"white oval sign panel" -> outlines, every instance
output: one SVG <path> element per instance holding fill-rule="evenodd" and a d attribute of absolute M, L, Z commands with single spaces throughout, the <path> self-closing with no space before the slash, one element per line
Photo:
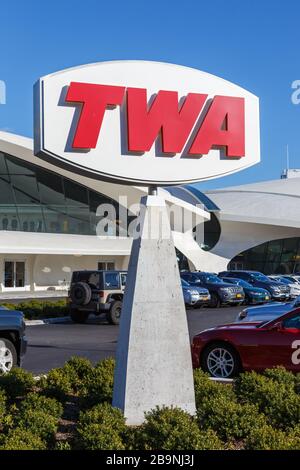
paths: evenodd
<path fill-rule="evenodd" d="M 227 175 L 247 168 L 260 162 L 259 116 L 259 102 L 257 97 L 244 89 L 220 78 L 192 68 L 164 63 L 141 61 L 117 61 L 91 64 L 64 70 L 41 78 L 35 86 L 35 154 L 74 171 L 98 178 L 126 184 L 153 185 L 167 185 L 195 182 Z"/>

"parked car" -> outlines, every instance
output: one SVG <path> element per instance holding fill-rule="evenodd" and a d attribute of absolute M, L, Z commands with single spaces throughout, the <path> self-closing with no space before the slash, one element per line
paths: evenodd
<path fill-rule="evenodd" d="M 209 303 L 210 307 L 216 308 L 223 304 L 240 305 L 244 302 L 245 296 L 244 292 L 242 287 L 233 285 L 225 282 L 214 274 L 205 272 L 182 272 L 181 277 L 185 280 L 192 286 L 199 287 L 203 287 L 207 288 L 211 296 L 211 299 Z"/>
<path fill-rule="evenodd" d="M 192 349 L 193 368 L 200 367 L 214 377 L 229 378 L 235 377 L 240 371 L 254 370 L 259 372 L 276 366 L 282 366 L 293 372 L 300 372 L 299 348 L 300 332 L 300 308 L 267 322 L 244 323 L 223 325 L 203 331 L 193 338 Z"/>
<path fill-rule="evenodd" d="M 290 280 L 283 276 L 277 275 L 270 275 L 272 276 L 267 276 L 271 279 L 285 284 L 289 286 L 290 290 L 290 296 L 291 298 L 295 298 L 299 296 L 300 294 L 300 284 L 296 282 L 291 282 Z"/>
<path fill-rule="evenodd" d="M 300 276 L 298 275 L 293 275 L 295 274 L 285 275 L 287 274 L 281 276 L 289 280 L 291 283 L 300 284 Z"/>
<path fill-rule="evenodd" d="M 3 373 L 9 372 L 13 367 L 20 366 L 22 359 L 26 352 L 27 346 L 27 340 L 25 334 L 25 325 L 23 313 L 19 311 L 9 310 L 3 307 L 0 307 L 0 374 Z"/>
<path fill-rule="evenodd" d="M 210 295 L 209 291 L 205 288 L 192 286 L 186 281 L 183 279 L 181 279 L 181 283 L 183 291 L 185 305 L 195 307 L 195 308 L 200 307 L 209 303 L 210 299 Z"/>
<path fill-rule="evenodd" d="M 224 278 L 235 278 L 242 279 L 251 284 L 252 286 L 265 289 L 269 292 L 272 299 L 277 300 L 288 300 L 290 297 L 290 288 L 286 284 L 275 281 L 270 279 L 265 275 L 257 271 L 249 271 L 238 270 L 234 271 L 224 271 L 219 273 L 219 277 Z"/>
<path fill-rule="evenodd" d="M 235 278 L 223 278 L 224 281 L 230 283 L 241 286 L 243 289 L 245 293 L 245 303 L 248 304 L 262 304 L 270 301 L 271 297 L 269 291 L 266 290 L 266 289 L 254 287 L 249 283 L 241 279 Z"/>
<path fill-rule="evenodd" d="M 300 307 L 300 296 L 291 302 L 283 303 L 275 302 L 271 304 L 258 307 L 252 307 L 243 309 L 238 315 L 236 319 L 237 322 L 244 321 L 244 322 L 261 321 L 269 321 L 285 313 L 287 313 L 295 309 Z"/>
<path fill-rule="evenodd" d="M 86 270 L 82 271 L 73 271 L 68 298 L 71 318 L 74 323 L 85 323 L 91 313 L 98 315 L 104 313 L 109 323 L 114 324 L 119 324 L 121 312 L 123 297 L 125 289 L 127 273 L 126 271 L 106 270 Z"/>
<path fill-rule="evenodd" d="M 182 289 L 183 293 L 184 301 L 186 307 L 191 307 L 195 306 L 198 302 L 200 297 L 198 291 L 183 280 L 181 280 Z"/>

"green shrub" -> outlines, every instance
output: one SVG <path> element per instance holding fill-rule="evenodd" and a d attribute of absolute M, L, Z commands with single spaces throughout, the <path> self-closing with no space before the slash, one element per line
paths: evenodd
<path fill-rule="evenodd" d="M 196 405 L 197 409 L 201 407 L 201 405 L 207 398 L 222 397 L 227 398 L 227 399 L 235 402 L 236 398 L 231 384 L 225 385 L 221 383 L 217 382 L 211 380 L 209 374 L 205 373 L 200 369 L 196 369 L 194 372 L 194 381 L 195 393 Z"/>
<path fill-rule="evenodd" d="M 33 433 L 29 430 L 22 428 L 15 428 L 10 431 L 7 435 L 2 437 L 0 444 L 0 449 L 3 450 L 46 450 L 46 445 L 39 436 Z"/>
<path fill-rule="evenodd" d="M 42 316 L 51 316 L 55 315 L 64 316 L 69 314 L 69 307 L 67 304 L 66 300 L 59 300 L 55 302 L 44 302 L 42 314 L 44 315 Z"/>
<path fill-rule="evenodd" d="M 92 364 L 88 359 L 79 357 L 73 357 L 65 363 L 63 369 L 68 378 L 71 385 L 72 390 L 75 394 L 85 389 L 85 384 L 89 377 L 93 372 L 93 368 Z"/>
<path fill-rule="evenodd" d="M 58 441 L 55 445 L 54 451 L 55 450 L 59 450 L 63 451 L 68 450 L 72 450 L 70 443 L 67 441 Z"/>
<path fill-rule="evenodd" d="M 43 394 L 49 397 L 58 399 L 60 401 L 65 401 L 70 394 L 72 394 L 72 386 L 70 382 L 70 378 L 66 374 L 63 368 L 57 368 L 51 370 L 46 377 L 43 377 L 39 380 L 38 385 L 41 389 Z"/>
<path fill-rule="evenodd" d="M 2 424 L 6 413 L 6 401 L 7 401 L 5 391 L 0 389 L 0 428 Z"/>
<path fill-rule="evenodd" d="M 4 375 L 0 375 L 0 388 L 4 389 L 9 400 L 13 400 L 17 398 L 23 396 L 31 390 L 35 384 L 35 381 L 33 375 L 25 370 L 20 368 L 13 368 L 10 372 Z"/>
<path fill-rule="evenodd" d="M 21 414 L 16 417 L 16 427 L 28 430 L 39 437 L 43 440 L 49 443 L 54 442 L 58 426 L 57 418 L 41 411 L 30 409 L 26 409 Z"/>
<path fill-rule="evenodd" d="M 91 406 L 105 401 L 110 402 L 112 401 L 115 361 L 116 360 L 109 358 L 98 363 L 90 372 L 86 377 L 85 382 L 80 391 L 79 394 L 82 399 L 83 404 L 87 406 Z"/>
<path fill-rule="evenodd" d="M 222 441 L 219 438 L 216 432 L 211 429 L 206 429 L 208 430 L 200 430 L 200 436 L 198 441 L 197 450 L 220 450 L 224 449 L 224 445 Z"/>
<path fill-rule="evenodd" d="M 69 309 L 65 299 L 56 301 L 49 301 L 33 299 L 34 300 L 21 302 L 17 305 L 6 303 L 1 304 L 11 310 L 17 309 L 23 312 L 26 319 L 30 319 L 39 318 L 47 316 L 53 316 L 57 317 L 69 314 Z"/>
<path fill-rule="evenodd" d="M 265 417 L 259 413 L 257 407 L 252 404 L 242 404 L 230 401 L 227 397 L 217 396 L 213 398 L 206 398 L 203 402 L 201 408 L 197 410 L 199 426 L 205 429 L 213 429 L 218 435 L 222 439 L 227 441 L 245 438 L 253 427 L 266 424 Z"/>
<path fill-rule="evenodd" d="M 100 424 L 104 426 L 110 426 L 114 429 L 121 433 L 125 432 L 126 428 L 125 419 L 122 412 L 117 408 L 113 407 L 109 403 L 105 402 L 95 406 L 89 410 L 84 412 L 81 412 L 79 418 L 79 425 L 84 426 L 92 424 Z"/>
<path fill-rule="evenodd" d="M 245 441 L 245 449 L 250 450 L 300 450 L 300 436 L 296 432 L 288 434 L 280 430 L 276 429 L 269 425 L 265 425 L 261 427 L 256 427 L 251 430 L 248 437 Z"/>
<path fill-rule="evenodd" d="M 138 446 L 142 449 L 149 450 L 178 450 L 217 449 L 223 448 L 221 442 L 213 431 L 200 431 L 197 424 L 196 420 L 187 413 L 178 408 L 158 407 L 145 415 L 145 423 L 140 427 L 140 431 L 137 435 Z"/>
<path fill-rule="evenodd" d="M 286 389 L 291 391 L 295 391 L 296 377 L 292 372 L 287 371 L 284 367 L 280 366 L 276 367 L 273 367 L 275 368 L 265 370 L 264 375 L 266 377 L 274 381 L 275 382 L 282 384 L 286 387 Z"/>
<path fill-rule="evenodd" d="M 77 448 L 87 450 L 125 450 L 125 447 L 121 437 L 118 432 L 110 427 L 97 424 L 90 424 L 83 427 L 79 427 L 78 431 L 78 435 Z"/>
<path fill-rule="evenodd" d="M 58 419 L 62 416 L 63 412 L 63 405 L 55 399 L 43 396 L 36 393 L 29 393 L 26 397 L 21 403 L 19 407 L 20 414 L 26 413 L 28 410 L 32 410 L 42 412 L 52 416 Z"/>
<path fill-rule="evenodd" d="M 300 373 L 299 373 L 295 375 L 295 392 L 298 394 L 300 394 Z"/>
<path fill-rule="evenodd" d="M 120 410 L 107 403 L 101 403 L 90 410 L 80 413 L 77 431 L 76 447 L 83 449 L 98 450 L 121 450 L 125 449 L 123 441 L 123 437 L 126 432 L 125 418 Z"/>
<path fill-rule="evenodd" d="M 241 374 L 235 384 L 236 395 L 240 401 L 250 403 L 257 405 L 260 411 L 265 414 L 270 424 L 277 426 L 283 429 L 294 426 L 300 422 L 300 396 L 296 394 L 289 378 L 281 371 L 278 372 L 272 371 L 266 373 L 273 377 L 271 378 L 266 375 L 260 375 L 254 372 Z M 276 379 L 273 378 L 275 373 Z"/>

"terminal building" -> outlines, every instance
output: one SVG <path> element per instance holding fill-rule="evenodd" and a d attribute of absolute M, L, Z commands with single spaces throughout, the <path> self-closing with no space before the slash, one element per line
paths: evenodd
<path fill-rule="evenodd" d="M 130 209 L 133 205 L 138 206 L 141 196 L 146 194 L 147 188 L 114 184 L 82 176 L 55 166 L 34 156 L 32 139 L 0 131 L 0 296 L 34 294 L 40 296 L 57 294 L 68 288 L 72 271 L 78 269 L 127 269 L 132 241 L 128 227 L 138 214 Z M 173 225 L 173 236 L 178 255 L 180 269 L 193 269 L 217 272 L 227 269 L 253 269 L 268 273 L 283 273 L 300 272 L 300 172 L 289 170 L 282 179 L 217 190 L 208 191 L 204 194 L 194 186 L 182 186 L 159 189 L 168 206 L 177 206 L 195 216 L 190 218 L 190 225 L 181 230 Z M 99 219 L 97 208 L 103 204 L 111 204 L 115 206 L 119 237 L 110 236 L 109 232 L 103 237 L 99 237 L 96 230 Z M 203 238 L 200 244 L 195 238 L 195 232 L 199 219 L 199 206 L 203 207 Z M 120 197 L 125 206 L 121 209 L 127 213 L 127 225 L 119 223 Z"/>

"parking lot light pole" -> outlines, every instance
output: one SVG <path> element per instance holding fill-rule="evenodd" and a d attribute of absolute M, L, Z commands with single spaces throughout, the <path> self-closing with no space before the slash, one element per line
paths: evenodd
<path fill-rule="evenodd" d="M 140 236 L 133 241 L 121 319 L 116 361 L 116 368 L 114 382 L 113 405 L 123 410 L 128 425 L 140 425 L 144 420 L 144 414 L 157 406 L 168 406 L 179 407 L 195 415 L 195 401 L 189 335 L 178 266 L 165 200 L 157 194 L 157 188 L 150 187 L 148 196 L 141 198 Z"/>

